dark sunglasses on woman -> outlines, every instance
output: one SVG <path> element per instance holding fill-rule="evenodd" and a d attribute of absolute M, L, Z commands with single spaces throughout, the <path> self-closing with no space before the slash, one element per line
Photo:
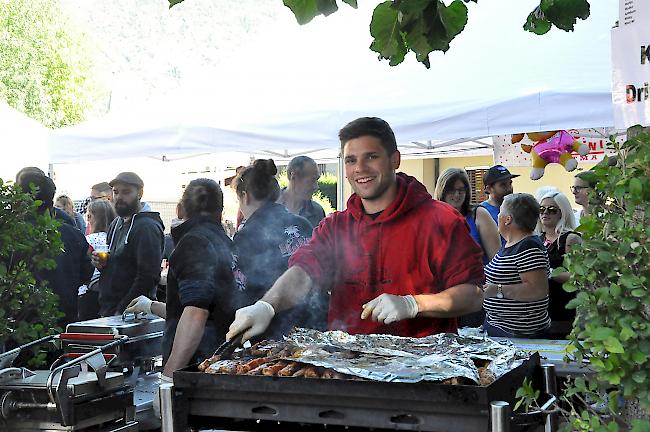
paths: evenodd
<path fill-rule="evenodd" d="M 550 206 L 546 207 L 544 206 L 540 206 L 539 209 L 540 214 L 544 214 L 547 210 L 549 213 L 550 214 L 556 214 L 560 211 L 558 207 L 554 206 Z"/>

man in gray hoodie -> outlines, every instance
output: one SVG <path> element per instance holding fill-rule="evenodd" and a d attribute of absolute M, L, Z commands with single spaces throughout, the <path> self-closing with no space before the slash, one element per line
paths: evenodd
<path fill-rule="evenodd" d="M 155 291 L 160 278 L 160 270 L 164 240 L 164 226 L 158 212 L 152 212 L 149 206 L 141 201 L 144 184 L 141 178 L 133 172 L 124 172 L 119 174 L 109 183 L 113 190 L 113 201 L 118 217 L 111 223 L 107 235 L 109 246 L 109 260 L 101 260 L 97 253 L 93 252 L 92 261 L 94 266 L 101 271 L 99 300 L 101 316 L 120 315 L 131 300 L 141 295 L 155 299 Z"/>

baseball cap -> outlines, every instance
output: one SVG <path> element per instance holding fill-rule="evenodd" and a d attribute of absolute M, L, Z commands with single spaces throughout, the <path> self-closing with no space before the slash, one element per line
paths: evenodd
<path fill-rule="evenodd" d="M 122 172 L 117 175 L 109 184 L 112 188 L 116 183 L 122 183 L 132 185 L 140 188 L 144 188 L 144 183 L 142 179 L 136 174 L 132 172 Z"/>
<path fill-rule="evenodd" d="M 496 165 L 489 168 L 486 172 L 483 177 L 483 181 L 484 185 L 490 185 L 500 181 L 515 178 L 520 176 L 511 174 L 509 170 L 505 167 L 501 165 Z"/>

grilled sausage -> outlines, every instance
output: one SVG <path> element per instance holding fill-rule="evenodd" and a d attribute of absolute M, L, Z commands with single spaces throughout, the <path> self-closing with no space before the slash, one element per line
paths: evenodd
<path fill-rule="evenodd" d="M 343 375 L 331 369 L 326 369 L 321 376 L 321 378 L 326 379 L 344 379 Z"/>
<path fill-rule="evenodd" d="M 296 372 L 302 367 L 302 365 L 296 362 L 291 362 L 288 364 L 276 374 L 279 376 L 283 376 L 286 377 L 291 376 Z"/>
<path fill-rule="evenodd" d="M 320 378 L 320 375 L 314 366 L 313 366 L 306 368 L 304 375 L 305 378 Z"/>
<path fill-rule="evenodd" d="M 245 374 L 265 363 L 269 362 L 269 358 L 256 358 L 242 365 L 238 365 L 236 370 L 236 374 L 241 375 Z"/>
<path fill-rule="evenodd" d="M 284 361 L 280 361 L 276 363 L 266 366 L 262 371 L 262 375 L 269 376 L 274 376 L 288 364 Z"/>

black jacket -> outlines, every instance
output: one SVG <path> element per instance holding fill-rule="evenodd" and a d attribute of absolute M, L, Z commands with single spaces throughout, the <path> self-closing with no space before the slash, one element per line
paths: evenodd
<path fill-rule="evenodd" d="M 88 284 L 94 270 L 88 254 L 89 246 L 83 234 L 71 225 L 62 222 L 58 230 L 61 235 L 64 251 L 55 258 L 56 265 L 55 269 L 42 271 L 35 274 L 36 280 L 46 280 L 48 285 L 59 298 L 59 308 L 65 315 L 59 323 L 64 326 L 77 320 L 77 305 L 78 287 Z"/>
<path fill-rule="evenodd" d="M 234 319 L 234 310 L 230 303 L 235 290 L 235 285 L 232 270 L 232 242 L 225 233 L 219 220 L 206 216 L 197 216 L 170 230 L 176 246 L 170 257 L 166 298 L 166 327 L 163 339 L 163 361 L 166 362 L 171 352 L 178 322 L 186 305 L 208 310 L 210 314 L 200 343 L 193 360 L 197 361 L 211 356 L 219 344 L 223 341 L 229 326 Z"/>
<path fill-rule="evenodd" d="M 154 299 L 155 290 L 160 279 L 160 270 L 163 247 L 163 233 L 164 227 L 158 212 L 139 212 L 132 216 L 130 222 L 125 222 L 123 218 L 119 217 L 114 220 L 109 227 L 107 235 L 110 253 L 108 264 L 102 271 L 100 282 L 100 292 L 99 299 L 101 316 L 107 316 L 121 314 L 131 300 L 141 295 L 145 295 Z"/>
<path fill-rule="evenodd" d="M 268 203 L 259 209 L 239 227 L 233 238 L 236 264 L 235 275 L 239 293 L 235 300 L 237 308 L 249 305 L 260 299 L 280 276 L 287 270 L 289 257 L 302 245 L 308 242 L 312 233 L 312 226 L 305 218 L 290 213 L 283 205 L 276 203 Z M 277 314 L 265 337 L 278 339 L 295 325 L 307 327 L 304 304 Z"/>

